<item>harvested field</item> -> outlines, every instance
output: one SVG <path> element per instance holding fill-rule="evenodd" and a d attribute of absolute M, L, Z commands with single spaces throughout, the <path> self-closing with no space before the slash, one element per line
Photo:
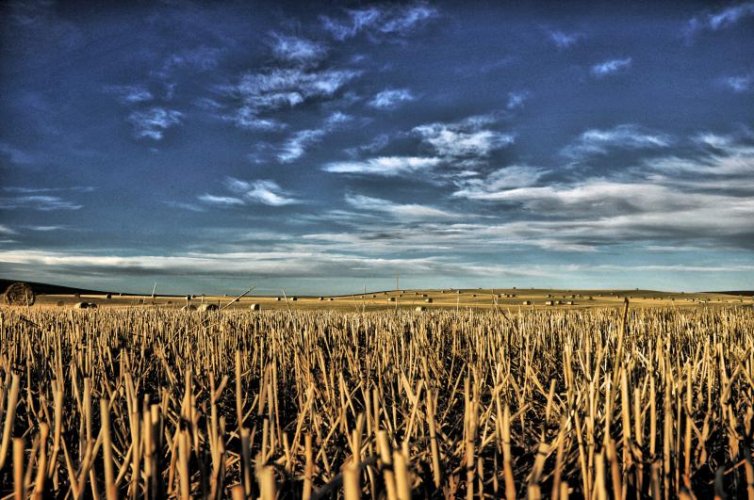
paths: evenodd
<path fill-rule="evenodd" d="M 687 491 L 703 499 L 718 493 L 740 498 L 754 493 L 751 447 L 754 390 L 754 310 L 744 306 L 684 309 L 657 308 L 523 309 L 518 313 L 431 310 L 424 312 L 247 311 L 199 312 L 133 308 L 108 308 L 84 311 L 56 308 L 3 308 L 0 360 L 3 431 L 0 467 L 2 494 L 85 497 L 126 496 L 148 497 L 321 498 L 331 495 L 398 498 L 504 496 L 675 497 Z"/>

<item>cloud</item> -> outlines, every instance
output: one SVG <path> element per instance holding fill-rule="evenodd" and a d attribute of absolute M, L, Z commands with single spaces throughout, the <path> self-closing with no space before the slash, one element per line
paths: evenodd
<path fill-rule="evenodd" d="M 277 130 L 286 127 L 275 119 L 263 117 L 263 114 L 297 107 L 308 102 L 332 99 L 345 84 L 359 76 L 361 72 L 350 70 L 331 70 L 311 71 L 298 68 L 278 68 L 267 72 L 257 73 L 249 73 L 243 76 L 237 85 L 220 89 L 230 98 L 241 101 L 241 106 L 232 114 L 226 117 L 235 123 L 239 128 L 255 130 Z"/>
<path fill-rule="evenodd" d="M 134 127 L 134 134 L 137 139 L 148 138 L 157 141 L 161 140 L 168 129 L 180 125 L 184 114 L 176 110 L 171 110 L 158 107 L 155 107 L 145 111 L 134 111 L 129 115 L 128 120 Z"/>
<path fill-rule="evenodd" d="M 752 88 L 752 84 L 754 81 L 754 77 L 751 75 L 742 75 L 740 76 L 733 76 L 722 78 L 721 81 L 724 87 L 736 93 L 745 93 L 749 92 Z"/>
<path fill-rule="evenodd" d="M 523 107 L 525 101 L 529 98 L 530 94 L 528 91 L 517 91 L 515 92 L 509 92 L 508 96 L 507 105 L 506 104 L 507 109 L 512 110 L 517 109 Z"/>
<path fill-rule="evenodd" d="M 549 39 L 557 48 L 562 50 L 570 48 L 574 46 L 583 36 L 579 33 L 568 33 L 561 31 L 549 31 L 548 34 Z"/>
<path fill-rule="evenodd" d="M 96 189 L 92 186 L 82 186 L 60 187 L 56 187 L 52 188 L 48 187 L 15 186 L 7 186 L 2 188 L 3 191 L 16 193 L 29 194 L 43 193 L 60 192 L 77 192 L 82 193 L 91 192 Z"/>
<path fill-rule="evenodd" d="M 295 198 L 289 197 L 287 193 L 278 186 L 277 183 L 271 180 L 257 180 L 252 183 L 249 190 L 245 194 L 245 198 L 251 201 L 255 201 L 267 205 L 276 207 L 299 203 Z"/>
<path fill-rule="evenodd" d="M 377 109 L 394 109 L 403 103 L 415 100 L 415 97 L 409 89 L 386 89 L 375 95 L 372 100 L 369 101 L 368 105 Z"/>
<path fill-rule="evenodd" d="M 321 129 L 307 129 L 298 131 L 288 138 L 282 146 L 276 156 L 278 160 L 283 163 L 289 163 L 298 159 L 303 156 L 308 148 L 318 143 L 328 134 L 352 120 L 351 116 L 341 112 L 333 112 L 324 122 Z"/>
<path fill-rule="evenodd" d="M 569 157 L 577 159 L 592 155 L 605 155 L 612 149 L 627 149 L 631 150 L 665 148 L 671 145 L 673 141 L 671 137 L 662 133 L 650 131 L 633 124 L 622 124 L 610 129 L 590 129 L 582 133 L 576 141 L 562 150 L 561 153 Z"/>
<path fill-rule="evenodd" d="M 6 225 L 0 224 L 0 234 L 9 235 L 13 235 L 17 234 L 16 231 Z"/>
<path fill-rule="evenodd" d="M 116 95 L 121 103 L 129 105 L 142 103 L 151 101 L 154 99 L 154 95 L 143 85 L 113 85 L 105 87 L 105 92 Z"/>
<path fill-rule="evenodd" d="M 225 196 L 219 196 L 205 193 L 205 194 L 198 196 L 198 198 L 201 202 L 206 203 L 211 205 L 231 207 L 229 206 L 241 206 L 245 204 L 243 200 L 239 198 L 235 197 Z"/>
<path fill-rule="evenodd" d="M 72 210 L 79 210 L 83 205 L 67 200 L 57 196 L 43 195 L 24 195 L 26 196 L 4 197 L 0 197 L 0 209 L 12 210 L 23 209 L 43 211 Z"/>
<path fill-rule="evenodd" d="M 8 161 L 16 165 L 26 165 L 33 164 L 35 160 L 34 156 L 23 151 L 5 142 L 0 142 L 0 156 L 7 157 Z"/>
<path fill-rule="evenodd" d="M 283 35 L 273 32 L 272 50 L 274 55 L 279 59 L 285 61 L 299 63 L 310 63 L 322 60 L 327 54 L 327 50 L 326 45 L 302 38 L 294 36 Z"/>
<path fill-rule="evenodd" d="M 433 219 L 449 219 L 456 218 L 459 216 L 434 207 L 418 204 L 399 204 L 383 199 L 370 197 L 362 195 L 353 195 L 349 194 L 344 198 L 348 204 L 357 209 L 372 212 L 386 213 L 398 219 L 405 221 Z"/>
<path fill-rule="evenodd" d="M 351 161 L 333 162 L 328 164 L 323 167 L 324 171 L 332 173 L 356 174 L 365 175 L 374 175 L 388 177 L 404 175 L 426 170 L 431 169 L 436 166 L 442 161 L 438 158 L 393 156 L 391 157 L 381 157 L 358 161 Z"/>
<path fill-rule="evenodd" d="M 462 180 L 459 184 L 459 189 L 453 193 L 453 197 L 461 197 L 471 199 L 485 199 L 490 196 L 494 197 L 495 193 L 505 190 L 522 187 L 527 187 L 535 184 L 546 174 L 546 170 L 536 167 L 514 165 L 495 170 L 483 179 L 475 178 Z"/>
<path fill-rule="evenodd" d="M 715 12 L 710 12 L 703 14 L 697 16 L 688 21 L 686 28 L 686 36 L 693 36 L 699 32 L 704 31 L 716 31 L 731 27 L 735 25 L 741 20 L 745 18 L 754 16 L 754 2 L 747 2 L 740 4 L 731 6 Z"/>
<path fill-rule="evenodd" d="M 441 156 L 458 158 L 463 157 L 487 157 L 492 151 L 506 147 L 514 142 L 514 135 L 495 131 L 483 127 L 491 122 L 491 118 L 484 116 L 478 116 L 454 123 L 433 123 L 413 128 L 413 133 L 419 136 L 423 142 L 431 146 Z"/>
<path fill-rule="evenodd" d="M 633 62 L 631 57 L 620 59 L 611 59 L 598 64 L 593 65 L 590 70 L 592 75 L 597 78 L 602 78 L 628 70 Z"/>
<path fill-rule="evenodd" d="M 232 177 L 227 177 L 224 183 L 226 188 L 231 192 L 233 196 L 222 196 L 204 195 L 199 197 L 200 201 L 211 202 L 221 205 L 236 206 L 252 204 L 261 204 L 277 207 L 299 203 L 299 200 L 292 197 L 273 180 L 261 180 L 248 181 Z"/>
<path fill-rule="evenodd" d="M 279 161 L 285 163 L 291 162 L 303 156 L 308 147 L 318 142 L 326 135 L 324 130 L 313 130 L 303 130 L 295 132 L 285 143 L 282 147 L 282 151 L 277 156 Z"/>
<path fill-rule="evenodd" d="M 335 19 L 325 16 L 320 17 L 323 26 L 336 40 L 343 41 L 354 37 L 363 32 L 367 32 L 373 41 L 386 35 L 393 35 L 406 36 L 410 34 L 416 29 L 440 14 L 434 7 L 421 3 L 411 5 L 379 8 L 380 7 L 371 7 L 346 11 L 348 19 Z"/>

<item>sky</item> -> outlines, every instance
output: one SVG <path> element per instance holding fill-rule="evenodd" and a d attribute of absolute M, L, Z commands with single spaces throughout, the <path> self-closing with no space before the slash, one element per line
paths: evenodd
<path fill-rule="evenodd" d="M 234 293 L 252 286 L 262 293 L 337 293 L 394 288 L 397 274 L 402 288 L 458 287 L 641 288 L 682 291 L 752 289 L 754 269 L 754 2 L 436 2 L 428 3 L 306 2 L 177 2 L 5 2 L 0 5 L 0 277 L 121 291 L 180 293 Z"/>

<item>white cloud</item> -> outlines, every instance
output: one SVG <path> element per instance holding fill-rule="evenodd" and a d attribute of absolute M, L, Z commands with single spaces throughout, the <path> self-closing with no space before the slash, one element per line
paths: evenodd
<path fill-rule="evenodd" d="M 369 101 L 369 106 L 378 109 L 394 109 L 403 103 L 413 101 L 415 98 L 409 89 L 386 89 L 375 95 L 372 100 Z"/>
<path fill-rule="evenodd" d="M 133 125 L 136 139 L 147 138 L 158 141 L 162 139 L 166 130 L 180 124 L 184 115 L 180 111 L 166 109 L 158 107 L 155 107 L 145 111 L 135 111 L 130 114 L 128 118 L 129 122 Z"/>
<path fill-rule="evenodd" d="M 0 234 L 11 235 L 17 234 L 16 233 L 16 231 L 6 225 L 0 224 Z"/>
<path fill-rule="evenodd" d="M 258 180 L 251 183 L 250 188 L 245 194 L 245 198 L 251 201 L 277 207 L 298 203 L 296 199 L 288 196 L 286 192 L 280 188 L 277 183 L 271 180 Z"/>
<path fill-rule="evenodd" d="M 79 210 L 83 205 L 67 200 L 57 196 L 43 195 L 25 195 L 27 196 L 5 197 L 0 197 L 0 209 L 12 210 L 19 209 L 26 209 L 44 211 L 71 210 Z"/>
<path fill-rule="evenodd" d="M 121 103 L 126 104 L 137 104 L 147 102 L 153 100 L 154 96 L 145 86 L 139 85 L 115 85 L 105 87 L 106 92 L 116 95 Z"/>
<path fill-rule="evenodd" d="M 324 29 L 330 33 L 336 40 L 343 41 L 354 37 L 363 32 L 367 32 L 373 39 L 380 35 L 395 35 L 404 36 L 408 35 L 428 21 L 438 16 L 438 12 L 435 8 L 421 3 L 412 5 L 380 8 L 372 7 L 347 11 L 348 20 L 339 20 L 324 16 L 321 19 Z"/>
<path fill-rule="evenodd" d="M 456 197 L 462 197 L 472 199 L 484 199 L 490 195 L 503 190 L 532 186 L 547 172 L 543 169 L 536 167 L 514 165 L 496 170 L 488 175 L 485 179 L 473 178 L 464 180 L 459 183 L 460 189 L 452 194 Z"/>
<path fill-rule="evenodd" d="M 285 126 L 272 118 L 261 116 L 265 113 L 297 107 L 308 101 L 331 99 L 347 83 L 360 75 L 360 71 L 344 70 L 332 70 L 310 71 L 299 68 L 277 69 L 267 72 L 245 74 L 237 85 L 220 89 L 230 97 L 241 100 L 241 104 L 235 112 L 226 118 L 232 121 L 240 128 L 256 130 L 279 130 Z"/>
<path fill-rule="evenodd" d="M 291 162 L 303 156 L 308 147 L 318 142 L 326 135 L 324 130 L 313 130 L 303 130 L 295 132 L 284 144 L 281 151 L 277 155 L 278 161 L 285 163 Z"/>
<path fill-rule="evenodd" d="M 283 35 L 273 32 L 272 50 L 275 56 L 281 60 L 302 63 L 309 63 L 318 61 L 324 58 L 327 54 L 327 48 L 322 44 L 309 40 L 300 37 Z"/>
<path fill-rule="evenodd" d="M 739 76 L 734 76 L 726 77 L 721 80 L 724 87 L 725 87 L 736 93 L 744 93 L 749 92 L 752 88 L 752 84 L 754 81 L 754 77 L 751 75 L 743 75 Z"/>
<path fill-rule="evenodd" d="M 283 206 L 298 203 L 300 201 L 292 197 L 289 193 L 281 188 L 275 181 L 261 179 L 252 181 L 248 181 L 228 176 L 225 180 L 225 186 L 230 191 L 239 199 L 239 204 L 256 203 L 261 203 L 270 206 Z"/>
<path fill-rule="evenodd" d="M 455 123 L 434 123 L 415 127 L 412 132 L 417 135 L 426 143 L 432 146 L 439 155 L 449 157 L 486 157 L 493 151 L 506 147 L 514 142 L 514 135 L 482 128 L 493 120 L 486 116 L 477 116 Z"/>
<path fill-rule="evenodd" d="M 352 195 L 350 194 L 345 197 L 346 202 L 354 208 L 365 211 L 385 213 L 404 221 L 435 219 L 449 219 L 456 218 L 459 216 L 437 208 L 419 204 L 400 204 L 392 202 L 388 200 L 360 195 Z"/>
<path fill-rule="evenodd" d="M 346 161 L 329 163 L 323 167 L 323 171 L 335 173 L 374 175 L 388 177 L 414 173 L 430 169 L 441 163 L 439 158 L 392 156 L 394 157 L 381 157 L 359 161 Z"/>
<path fill-rule="evenodd" d="M 674 142 L 671 137 L 662 133 L 650 131 L 633 124 L 623 124 L 609 129 L 591 129 L 583 132 L 575 142 L 562 150 L 562 154 L 574 158 L 579 158 L 590 155 L 604 155 L 611 149 L 615 148 L 636 150 L 643 149 L 666 148 Z"/>
<path fill-rule="evenodd" d="M 561 31 L 552 31 L 548 33 L 550 41 L 559 49 L 567 49 L 573 46 L 578 42 L 582 35 L 578 33 L 568 33 Z"/>
<path fill-rule="evenodd" d="M 245 204 L 243 200 L 239 198 L 235 197 L 224 196 L 220 196 L 209 194 L 204 194 L 197 197 L 202 202 L 212 205 L 225 206 L 241 206 Z"/>
<path fill-rule="evenodd" d="M 742 19 L 754 16 L 754 2 L 748 2 L 740 4 L 731 6 L 718 11 L 704 14 L 692 18 L 688 23 L 686 29 L 686 35 L 692 36 L 701 31 L 716 31 L 736 25 Z"/>
<path fill-rule="evenodd" d="M 517 109 L 523 106 L 524 102 L 529 98 L 530 94 L 528 91 L 518 91 L 514 92 L 510 92 L 508 95 L 507 105 L 507 109 L 512 110 Z"/>
<path fill-rule="evenodd" d="M 590 70 L 592 75 L 597 78 L 601 78 L 615 74 L 626 70 L 632 65 L 632 58 L 630 57 L 620 59 L 611 59 L 598 64 L 593 65 Z"/>

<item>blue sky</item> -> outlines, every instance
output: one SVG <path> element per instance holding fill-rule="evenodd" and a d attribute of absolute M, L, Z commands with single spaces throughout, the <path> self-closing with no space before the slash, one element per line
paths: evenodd
<path fill-rule="evenodd" d="M 750 289 L 754 273 L 754 3 L 554 3 L 441 2 L 437 3 L 145 2 L 129 5 L 45 1 L 2 4 L 0 19 L 0 276 L 130 291 L 196 292 L 232 293 L 252 285 L 269 292 L 320 293 L 393 288 L 397 272 L 404 287 L 638 287 L 673 290 Z"/>

